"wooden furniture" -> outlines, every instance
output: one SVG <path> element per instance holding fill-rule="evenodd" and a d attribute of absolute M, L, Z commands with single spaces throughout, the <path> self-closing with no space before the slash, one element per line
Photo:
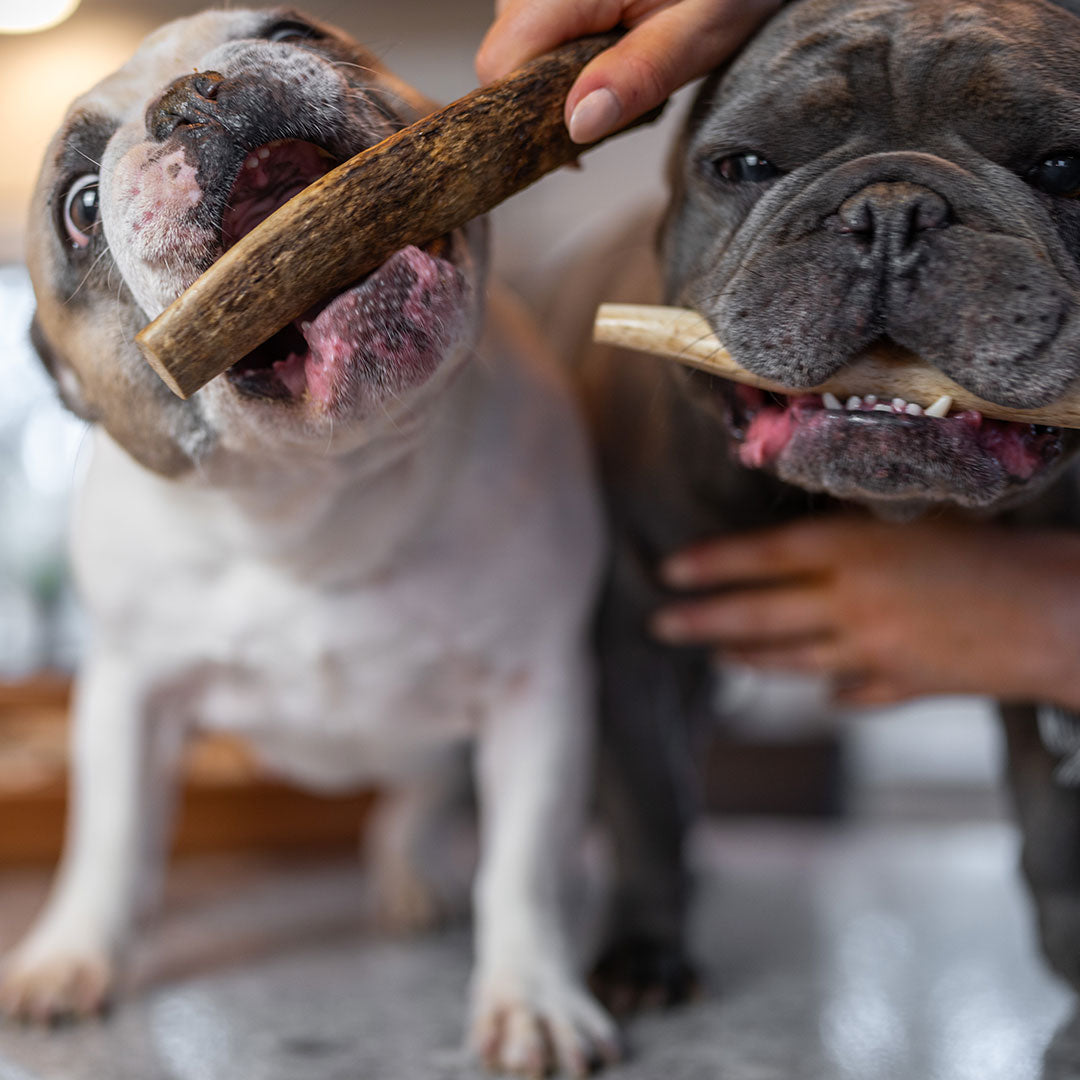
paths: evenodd
<path fill-rule="evenodd" d="M 184 793 L 174 848 L 179 853 L 250 849 L 337 848 L 358 845 L 362 825 L 375 797 L 371 792 L 344 798 L 318 798 L 267 777 L 239 741 L 218 737 L 197 738 L 188 752 L 184 770 Z M 69 683 L 63 678 L 45 676 L 17 684 L 0 684 L 0 866 L 55 860 L 60 850 L 66 806 Z"/>

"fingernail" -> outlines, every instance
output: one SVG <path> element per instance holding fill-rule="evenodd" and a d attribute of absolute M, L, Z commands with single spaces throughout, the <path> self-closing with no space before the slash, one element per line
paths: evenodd
<path fill-rule="evenodd" d="M 614 92 L 605 87 L 590 92 L 577 104 L 572 113 L 568 125 L 570 137 L 576 143 L 591 143 L 608 134 L 617 126 L 622 115 L 622 107 Z"/>
<path fill-rule="evenodd" d="M 692 560 L 683 557 L 675 556 L 667 560 L 662 564 L 661 571 L 662 578 L 667 584 L 675 586 L 688 586 L 693 584 L 695 580 L 695 566 Z"/>
<path fill-rule="evenodd" d="M 653 617 L 650 623 L 650 627 L 653 635 L 661 640 L 672 643 L 677 643 L 685 637 L 686 628 L 683 620 L 678 616 L 671 613 L 659 613 Z"/>

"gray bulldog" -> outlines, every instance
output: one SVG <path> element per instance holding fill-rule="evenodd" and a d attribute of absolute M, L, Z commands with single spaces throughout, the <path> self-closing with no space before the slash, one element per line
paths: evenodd
<path fill-rule="evenodd" d="M 623 242 L 616 276 L 599 285 L 604 299 L 669 303 L 699 309 L 742 366 L 795 388 L 813 387 L 882 342 L 916 353 L 971 391 L 1003 406 L 1032 407 L 1054 402 L 1080 373 L 1080 5 L 1031 0 L 804 0 L 787 6 L 734 61 L 707 80 L 693 107 L 671 164 L 672 197 L 659 232 L 659 266 L 634 278 Z M 937 402 L 769 395 L 656 361 L 593 347 L 580 366 L 606 479 L 617 550 L 600 626 L 606 735 L 604 796 L 615 833 L 619 867 L 615 943 L 598 968 L 605 987 L 645 984 L 677 997 L 689 984 L 680 946 L 686 885 L 680 849 L 694 808 L 694 717 L 705 711 L 710 662 L 703 651 L 658 646 L 644 631 L 662 594 L 655 572 L 663 554 L 721 531 L 763 526 L 856 503 L 899 523 L 929 509 L 1027 523 L 1080 523 L 1074 431 L 996 421 Z M 1025 864 L 1039 904 L 1047 950 L 1056 966 L 1075 980 L 1080 972 L 1080 796 L 1054 783 L 1055 758 L 1039 738 L 1034 707 L 1003 709 L 1021 820 L 1026 832 Z"/>

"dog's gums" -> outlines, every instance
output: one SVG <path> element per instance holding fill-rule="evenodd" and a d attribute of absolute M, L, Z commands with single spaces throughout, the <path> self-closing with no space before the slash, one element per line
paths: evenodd
<path fill-rule="evenodd" d="M 378 383 L 381 389 L 395 394 L 424 381 L 434 370 L 455 329 L 466 290 L 464 275 L 443 255 L 450 252 L 452 241 L 444 236 L 424 249 L 409 246 L 351 287 L 323 301 L 228 369 L 227 378 L 241 393 L 254 397 L 291 402 L 305 397 L 326 409 L 333 408 L 347 382 L 356 375 Z M 295 140 L 279 140 L 255 149 L 246 157 L 231 190 L 222 222 L 222 246 L 225 251 L 271 214 L 337 164 L 327 152 L 312 143 Z"/>

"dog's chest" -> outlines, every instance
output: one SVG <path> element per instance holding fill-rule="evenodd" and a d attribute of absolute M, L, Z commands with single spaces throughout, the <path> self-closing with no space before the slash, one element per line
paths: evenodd
<path fill-rule="evenodd" d="M 84 594 L 104 633 L 137 672 L 156 713 L 210 729 L 235 732 L 272 748 L 291 743 L 333 748 L 332 763 L 346 771 L 346 757 L 378 773 L 383 750 L 421 749 L 471 734 L 482 711 L 519 670 L 529 652 L 519 620 L 494 601 L 515 561 L 492 558 L 476 529 L 465 529 L 456 515 L 392 543 L 394 503 L 338 499 L 342 514 L 282 545 L 268 545 L 260 533 L 230 535 L 199 495 L 194 504 L 129 464 L 105 443 L 96 453 L 81 514 L 76 559 Z M 461 499 L 461 516 L 476 518 L 469 496 Z"/>
<path fill-rule="evenodd" d="M 404 579 L 365 583 L 363 588 L 320 587 L 284 578 L 256 563 L 235 566 L 191 599 L 185 648 L 190 658 L 184 683 L 199 724 L 254 734 L 261 731 L 302 732 L 307 735 L 379 737 L 383 731 L 408 740 L 468 732 L 494 676 L 489 653 L 450 613 L 463 614 L 463 602 L 453 581 Z"/>

